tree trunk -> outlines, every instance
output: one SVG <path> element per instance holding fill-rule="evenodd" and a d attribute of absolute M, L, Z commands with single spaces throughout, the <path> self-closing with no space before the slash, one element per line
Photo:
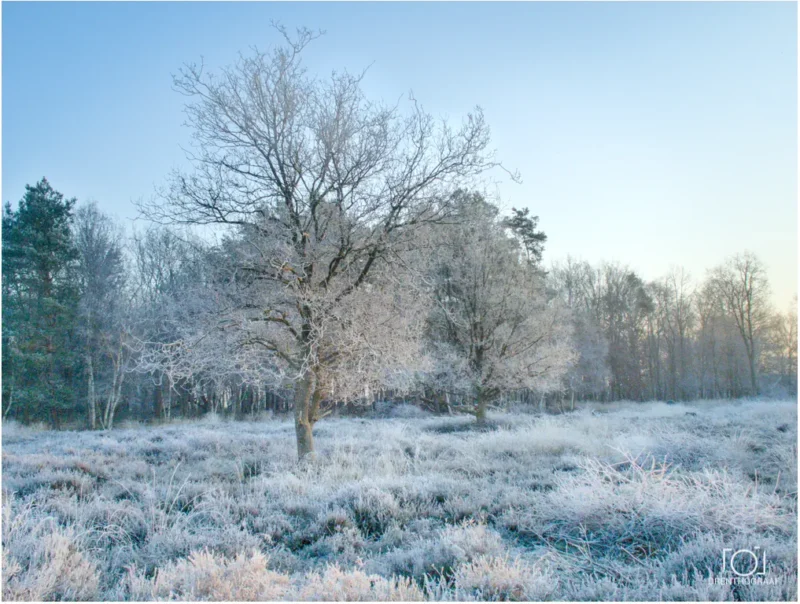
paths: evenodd
<path fill-rule="evenodd" d="M 7 405 L 3 413 L 3 419 L 5 420 L 8 416 L 13 404 L 14 386 L 14 377 L 12 372 L 8 378 L 10 382 L 8 401 Z"/>
<path fill-rule="evenodd" d="M 86 361 L 88 388 L 87 397 L 88 401 L 90 426 L 91 430 L 95 430 L 97 421 L 96 412 L 96 400 L 94 379 L 93 362 L 91 353 L 87 352 L 85 356 Z"/>
<path fill-rule="evenodd" d="M 298 455 L 298 460 L 302 460 L 313 457 L 314 453 L 314 448 L 312 426 L 310 422 L 303 422 L 301 423 L 296 423 L 296 431 Z"/>
<path fill-rule="evenodd" d="M 120 402 L 123 384 L 125 375 L 123 361 L 123 350 L 120 343 L 120 347 L 112 357 L 113 367 L 111 390 L 107 397 L 103 423 L 106 430 L 112 430 L 113 424 L 116 409 Z"/>
<path fill-rule="evenodd" d="M 164 413 L 163 396 L 163 388 L 160 384 L 155 386 L 154 391 L 154 418 L 157 422 L 161 422 L 164 418 L 163 417 Z"/>
<path fill-rule="evenodd" d="M 754 396 L 758 396 L 758 382 L 756 369 L 755 362 L 755 356 L 754 352 L 751 347 L 750 353 L 748 356 L 750 375 L 752 392 Z"/>
<path fill-rule="evenodd" d="M 482 426 L 486 424 L 487 406 L 487 401 L 481 390 L 482 389 L 478 389 L 476 396 L 476 409 L 475 413 L 477 422 L 477 424 Z"/>
<path fill-rule="evenodd" d="M 121 373 L 115 380 L 112 386 L 112 391 L 109 396 L 106 417 L 106 429 L 109 430 L 113 429 L 113 424 L 116 410 L 120 402 L 123 378 Z"/>
<path fill-rule="evenodd" d="M 294 410 L 298 457 L 299 461 L 313 455 L 314 451 L 313 436 L 312 432 L 313 424 L 313 418 L 311 414 L 312 398 L 315 388 L 315 382 L 313 373 L 309 372 L 306 377 L 298 381 L 295 386 L 295 391 Z"/>

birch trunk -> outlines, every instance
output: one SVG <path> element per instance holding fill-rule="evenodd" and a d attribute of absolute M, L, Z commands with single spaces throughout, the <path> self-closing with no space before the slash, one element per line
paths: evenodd
<path fill-rule="evenodd" d="M 91 353 L 87 352 L 85 356 L 88 386 L 87 399 L 89 410 L 89 418 L 91 430 L 95 430 L 97 422 L 97 413 L 95 387 L 94 380 L 93 361 Z"/>

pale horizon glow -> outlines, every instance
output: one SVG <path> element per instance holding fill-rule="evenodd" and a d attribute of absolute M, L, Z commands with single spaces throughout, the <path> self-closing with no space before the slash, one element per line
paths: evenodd
<path fill-rule="evenodd" d="M 182 125 L 182 97 L 171 89 L 171 76 L 183 63 L 203 59 L 211 69 L 228 64 L 253 45 L 266 50 L 280 41 L 269 20 L 288 26 L 327 30 L 307 51 L 308 71 L 325 77 L 332 69 L 368 70 L 364 83 L 368 96 L 393 102 L 411 90 L 429 112 L 456 120 L 476 105 L 483 106 L 499 157 L 509 169 L 521 171 L 521 185 L 502 178 L 497 190 L 503 207 L 529 207 L 548 236 L 544 259 L 546 266 L 570 256 L 596 263 L 603 260 L 625 263 L 649 281 L 680 265 L 697 281 L 728 256 L 750 249 L 766 264 L 776 309 L 785 311 L 797 290 L 797 12 L 796 3 L 380 3 L 231 3 L 3 3 L 2 201 L 16 203 L 29 185 L 46 176 L 57 190 L 80 201 L 95 199 L 103 210 L 125 221 L 137 216 L 133 200 L 150 197 L 173 167 L 184 167 L 189 133 Z"/>

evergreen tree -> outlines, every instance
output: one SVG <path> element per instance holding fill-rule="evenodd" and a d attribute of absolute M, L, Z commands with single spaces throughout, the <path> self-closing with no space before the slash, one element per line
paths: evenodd
<path fill-rule="evenodd" d="M 546 234 L 542 231 L 537 231 L 539 216 L 529 216 L 530 209 L 526 208 L 521 210 L 512 207 L 512 215 L 503 221 L 503 226 L 511 230 L 513 234 L 519 241 L 527 261 L 533 265 L 537 265 L 541 262 L 544 245 L 547 240 Z"/>
<path fill-rule="evenodd" d="M 45 420 L 58 427 L 75 406 L 76 400 L 74 389 L 75 361 L 73 340 L 78 294 L 73 273 L 77 255 L 70 230 L 75 199 L 67 199 L 52 188 L 45 178 L 34 186 L 26 185 L 26 192 L 15 211 L 7 202 L 2 218 L 3 376 L 3 396 L 4 416 L 20 417 L 26 421 Z"/>

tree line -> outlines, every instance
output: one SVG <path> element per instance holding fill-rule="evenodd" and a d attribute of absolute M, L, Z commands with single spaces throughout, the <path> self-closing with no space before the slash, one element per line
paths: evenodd
<path fill-rule="evenodd" d="M 566 385 L 570 394 L 594 400 L 685 400 L 727 398 L 762 395 L 775 396 L 794 396 L 797 386 L 797 321 L 796 298 L 786 312 L 776 312 L 769 303 L 769 287 L 764 266 L 753 253 L 743 252 L 727 259 L 707 273 L 702 281 L 695 282 L 684 268 L 675 268 L 661 278 L 647 283 L 629 267 L 605 262 L 593 267 L 588 262 L 569 259 L 554 266 L 550 275 L 553 287 L 573 312 L 580 360 L 567 374 Z"/>
<path fill-rule="evenodd" d="M 360 293 L 338 307 L 330 292 L 302 302 L 325 316 L 312 334 L 318 365 L 306 412 L 316 421 L 339 403 L 401 396 L 435 411 L 469 410 L 483 422 L 487 407 L 502 400 L 586 400 L 684 400 L 789 394 L 796 392 L 796 309 L 776 313 L 769 305 L 765 268 L 752 253 L 737 255 L 711 270 L 697 285 L 682 268 L 648 283 L 628 267 L 613 263 L 592 264 L 568 258 L 545 271 L 540 262 L 545 238 L 536 219 L 519 210 L 506 217 L 480 194 L 457 191 L 449 200 L 448 220 L 419 227 L 393 251 L 402 259 L 386 264 L 394 274 L 377 272 Z M 212 412 L 242 416 L 267 410 L 290 411 L 297 402 L 296 374 L 308 360 L 292 360 L 290 338 L 302 338 L 289 313 L 299 302 L 287 298 L 274 282 L 296 277 L 288 264 L 269 263 L 262 234 L 244 228 L 214 245 L 179 230 L 153 226 L 131 237 L 93 202 L 77 206 L 44 180 L 28 188 L 15 209 L 6 203 L 3 220 L 3 418 L 110 429 L 117 415 L 151 422 Z"/>
<path fill-rule="evenodd" d="M 313 424 L 343 406 L 402 396 L 435 410 L 466 411 L 485 423 L 487 409 L 522 394 L 539 400 L 696 399 L 788 392 L 796 389 L 796 311 L 784 315 L 770 310 L 764 266 L 749 252 L 724 262 L 695 288 L 681 269 L 649 284 L 628 267 L 568 260 L 547 269 L 541 265 L 546 236 L 527 209 L 504 215 L 481 190 L 486 174 L 506 170 L 489 149 L 489 129 L 479 108 L 457 126 L 431 117 L 412 96 L 407 106 L 385 106 L 366 99 L 359 76 L 336 72 L 327 81 L 309 77 L 299 57 L 315 36 L 302 29 L 272 53 L 255 52 L 215 75 L 189 64 L 175 76 L 174 86 L 187 97 L 186 116 L 194 135 L 189 172 L 177 172 L 140 211 L 152 226 L 130 237 L 92 202 L 78 206 L 43 180 L 28 188 L 16 208 L 6 203 L 3 215 L 3 418 L 110 429 L 119 417 L 160 421 L 212 412 L 243 416 L 268 410 L 293 413 L 300 457 L 313 451 Z"/>

